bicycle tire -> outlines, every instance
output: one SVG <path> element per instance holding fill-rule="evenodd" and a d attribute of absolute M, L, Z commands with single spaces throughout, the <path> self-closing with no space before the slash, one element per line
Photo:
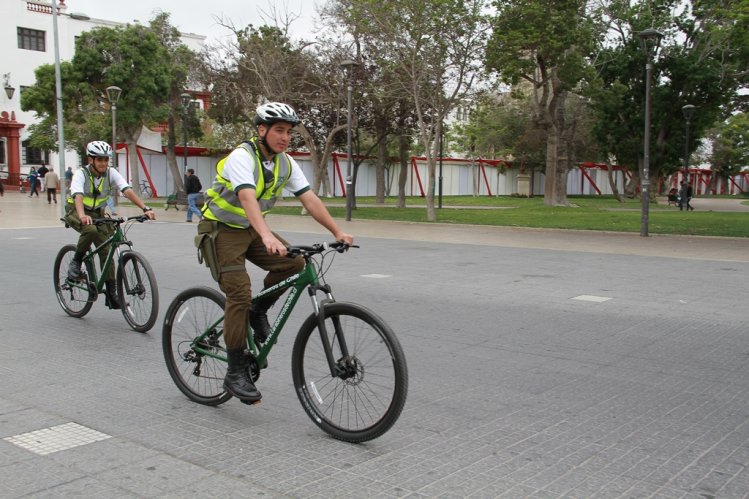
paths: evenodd
<path fill-rule="evenodd" d="M 135 251 L 126 251 L 120 257 L 117 270 L 117 289 L 123 316 L 134 331 L 144 333 L 150 330 L 155 323 L 158 315 L 159 301 L 158 288 L 154 272 L 146 259 L 139 253 Z"/>
<path fill-rule="evenodd" d="M 303 323 L 295 340 L 292 353 L 292 376 L 297 395 L 305 411 L 315 424 L 334 438 L 353 443 L 365 442 L 380 436 L 389 430 L 399 417 L 406 401 L 408 385 L 408 375 L 405 357 L 399 342 L 390 327 L 375 313 L 359 305 L 351 303 L 332 303 L 324 307 L 326 329 L 329 337 L 333 336 L 337 322 L 340 326 L 338 333 L 343 335 L 355 373 L 346 379 L 340 376 L 332 377 L 321 339 L 316 315 L 312 314 Z M 341 343 L 336 335 L 331 342 L 335 361 L 341 361 Z M 315 331 L 319 341 L 311 340 Z"/>
<path fill-rule="evenodd" d="M 86 280 L 79 283 L 71 283 L 67 281 L 67 276 L 68 268 L 76 250 L 76 245 L 70 244 L 62 247 L 56 256 L 53 268 L 53 282 L 56 295 L 58 302 L 62 308 L 68 315 L 78 318 L 85 316 L 91 309 L 96 298 L 97 294 L 92 288 L 88 280 L 88 276 L 95 275 L 89 270 L 90 261 L 85 262 L 88 270 Z"/>
<path fill-rule="evenodd" d="M 150 187 L 146 186 L 142 186 L 141 189 L 141 195 L 142 199 L 148 199 L 152 197 L 152 193 Z"/>
<path fill-rule="evenodd" d="M 206 349 L 223 356 L 227 355 L 223 338 L 223 320 L 225 297 L 214 289 L 206 287 L 194 287 L 181 292 L 172 301 L 166 313 L 162 333 L 162 347 L 169 374 L 181 392 L 191 400 L 205 405 L 216 406 L 225 402 L 233 396 L 222 388 L 227 366 L 226 361 L 198 353 L 191 347 L 193 340 L 211 328 L 211 334 L 201 346 Z M 221 318 L 220 322 L 212 327 Z"/>

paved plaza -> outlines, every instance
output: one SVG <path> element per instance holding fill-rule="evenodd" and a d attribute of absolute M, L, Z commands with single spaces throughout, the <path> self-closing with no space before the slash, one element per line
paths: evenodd
<path fill-rule="evenodd" d="M 215 286 L 205 268 L 197 264 L 192 241 L 196 225 L 184 223 L 184 212 L 157 210 L 158 221 L 133 227 L 128 235 L 156 272 L 161 300 L 158 324 L 146 335 L 130 330 L 121 314 L 98 302 L 84 319 L 69 318 L 57 303 L 51 282 L 53 260 L 60 246 L 76 241 L 77 234 L 58 222 L 60 207 L 8 191 L 0 200 L 0 334 L 4 347 L 0 352 L 0 497 L 225 497 L 596 498 L 600 497 L 727 498 L 749 497 L 749 347 L 747 300 L 749 281 L 749 239 L 660 236 L 642 238 L 634 234 L 359 221 L 341 222 L 362 247 L 337 257 L 327 277 L 338 300 L 362 303 L 386 319 L 402 343 L 409 364 L 409 395 L 402 417 L 387 434 L 367 444 L 353 445 L 330 439 L 306 417 L 293 390 L 289 360 L 294 333 L 311 309 L 302 299 L 259 379 L 263 403 L 252 408 L 233 400 L 214 408 L 192 403 L 181 394 L 167 373 L 161 346 L 161 322 L 168 304 L 179 291 L 194 285 Z M 270 215 L 271 225 L 292 243 L 307 244 L 330 239 L 310 218 Z M 123 214 L 136 214 L 138 209 L 122 208 Z M 252 269 L 253 283 L 262 275 Z"/>

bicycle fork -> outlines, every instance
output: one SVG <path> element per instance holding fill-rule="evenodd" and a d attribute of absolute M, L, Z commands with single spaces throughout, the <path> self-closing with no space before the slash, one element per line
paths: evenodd
<path fill-rule="evenodd" d="M 327 304 L 336 303 L 329 285 L 321 285 L 317 284 L 308 288 L 309 293 L 317 320 L 318 329 L 325 354 L 328 361 L 331 376 L 345 379 L 355 375 L 356 371 L 355 363 L 349 354 L 343 330 L 338 316 L 332 316 L 331 319 L 334 329 L 331 342 L 331 336 L 327 332 L 325 309 Z M 341 352 L 341 358 L 337 360 L 334 357 L 333 344 L 336 339 Z M 318 290 L 326 294 L 325 298 L 318 300 L 317 295 Z"/>

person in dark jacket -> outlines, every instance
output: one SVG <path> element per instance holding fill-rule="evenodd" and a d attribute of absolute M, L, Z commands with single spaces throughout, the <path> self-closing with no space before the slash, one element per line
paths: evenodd
<path fill-rule="evenodd" d="M 202 216 L 200 209 L 197 206 L 197 202 L 201 194 L 202 186 L 200 180 L 195 174 L 193 169 L 188 169 L 185 178 L 185 189 L 187 196 L 187 202 L 188 204 L 186 216 L 186 222 L 192 222 L 192 218 L 193 212 L 198 218 L 199 222 Z"/>

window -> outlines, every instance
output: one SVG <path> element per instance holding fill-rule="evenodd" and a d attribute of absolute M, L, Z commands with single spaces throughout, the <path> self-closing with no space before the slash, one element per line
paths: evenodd
<path fill-rule="evenodd" d="M 45 36 L 45 32 L 43 31 L 26 28 L 18 27 L 17 30 L 18 44 L 18 48 L 46 52 Z"/>
<path fill-rule="evenodd" d="M 22 146 L 23 157 L 22 160 L 23 164 L 30 165 L 34 165 L 49 164 L 49 153 L 40 149 L 34 148 L 29 146 L 29 141 L 23 141 Z"/>
<path fill-rule="evenodd" d="M 6 143 L 5 139 L 0 139 L 0 165 L 5 165 L 6 163 Z"/>

